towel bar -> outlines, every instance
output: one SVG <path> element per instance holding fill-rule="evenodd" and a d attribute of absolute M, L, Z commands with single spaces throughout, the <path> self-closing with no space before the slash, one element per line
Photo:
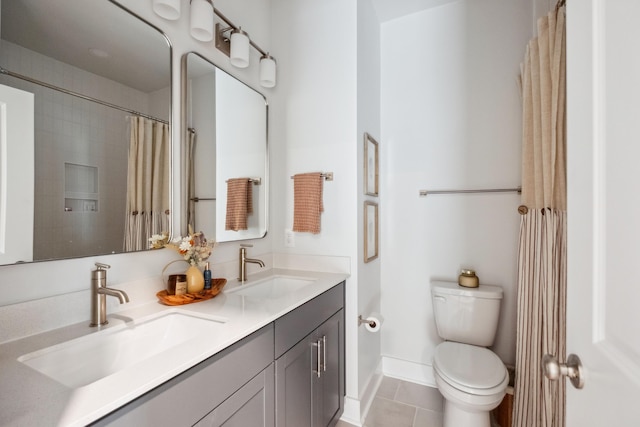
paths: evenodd
<path fill-rule="evenodd" d="M 325 180 L 326 181 L 333 181 L 333 172 L 327 172 L 325 173 L 321 173 L 321 175 Z M 293 177 L 295 176 L 290 176 L 291 179 L 295 178 Z"/>
<path fill-rule="evenodd" d="M 514 192 L 521 193 L 521 187 L 516 188 L 502 189 L 485 189 L 463 190 L 419 190 L 419 197 L 425 197 L 429 195 L 438 194 L 457 194 L 480 193 L 493 193 Z"/>
<path fill-rule="evenodd" d="M 257 178 L 247 178 L 249 182 L 251 182 L 255 185 L 261 185 L 261 183 L 262 179 L 259 177 Z M 229 180 L 224 181 L 226 182 L 229 183 Z"/>
<path fill-rule="evenodd" d="M 195 202 L 206 201 L 216 201 L 216 198 L 207 198 L 193 197 L 188 200 Z"/>

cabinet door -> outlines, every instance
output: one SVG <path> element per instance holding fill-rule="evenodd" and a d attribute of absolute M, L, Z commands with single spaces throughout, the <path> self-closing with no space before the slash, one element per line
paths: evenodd
<path fill-rule="evenodd" d="M 340 310 L 323 324 L 318 329 L 315 335 L 321 344 L 321 368 L 320 377 L 314 377 L 315 383 L 313 390 L 314 395 L 312 401 L 315 406 L 313 411 L 314 427 L 323 427 L 332 426 L 336 424 L 343 411 L 344 393 L 344 327 L 343 310 Z"/>
<path fill-rule="evenodd" d="M 276 426 L 281 427 L 310 427 L 312 410 L 311 403 L 312 375 L 316 375 L 311 368 L 315 352 L 308 336 L 276 360 Z"/>
<path fill-rule="evenodd" d="M 204 418 L 194 426 L 198 427 L 274 427 L 275 420 L 274 413 L 274 368 L 272 364 L 236 392 Z"/>

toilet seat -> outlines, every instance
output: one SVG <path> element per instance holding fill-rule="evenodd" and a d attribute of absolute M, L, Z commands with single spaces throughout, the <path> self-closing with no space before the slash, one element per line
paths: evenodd
<path fill-rule="evenodd" d="M 490 395 L 504 391 L 508 381 L 508 371 L 498 356 L 487 348 L 454 342 L 444 342 L 437 346 L 434 355 L 433 367 L 443 380 L 458 390 L 475 395 Z"/>

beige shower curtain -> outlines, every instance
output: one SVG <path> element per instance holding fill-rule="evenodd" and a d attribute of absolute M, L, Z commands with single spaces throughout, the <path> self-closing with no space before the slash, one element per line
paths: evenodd
<path fill-rule="evenodd" d="M 130 138 L 127 187 L 127 197 L 124 248 L 125 251 L 131 251 L 147 249 L 151 235 L 169 231 L 170 205 L 170 142 L 169 125 L 134 115 L 130 120 Z"/>
<path fill-rule="evenodd" d="M 530 41 L 527 47 L 522 74 L 523 110 L 523 170 L 522 201 L 529 210 L 521 216 L 518 265 L 518 296 L 516 372 L 513 427 L 562 427 L 565 423 L 565 381 L 548 381 L 541 372 L 540 361 L 546 352 L 565 360 L 566 260 L 566 163 L 565 98 L 566 76 L 565 41 L 565 11 L 563 6 L 538 20 L 538 37 Z"/>

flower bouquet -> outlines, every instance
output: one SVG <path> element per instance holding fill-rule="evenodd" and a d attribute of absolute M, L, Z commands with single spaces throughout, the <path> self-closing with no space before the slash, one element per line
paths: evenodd
<path fill-rule="evenodd" d="M 194 232 L 189 226 L 189 235 L 184 237 L 177 237 L 169 241 L 168 233 L 164 232 L 160 234 L 153 235 L 150 239 L 150 248 L 157 249 L 167 247 L 175 250 L 182 257 L 181 261 L 187 262 L 190 266 L 186 271 L 187 279 L 187 293 L 193 293 L 200 292 L 204 287 L 204 278 L 202 272 L 199 267 L 203 267 L 210 256 L 216 243 L 214 242 L 208 242 L 203 232 Z M 174 262 L 170 262 L 165 268 L 169 265 Z"/>

